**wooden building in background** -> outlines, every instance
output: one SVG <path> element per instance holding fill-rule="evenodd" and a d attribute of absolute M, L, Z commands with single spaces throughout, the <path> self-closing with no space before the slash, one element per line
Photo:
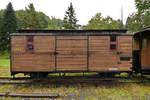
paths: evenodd
<path fill-rule="evenodd" d="M 134 47 L 133 51 L 134 63 L 133 70 L 134 68 L 135 72 L 139 72 L 143 74 L 150 74 L 150 27 L 148 27 L 139 31 L 134 34 Z"/>
<path fill-rule="evenodd" d="M 18 32 L 11 35 L 11 74 L 14 75 L 18 73 L 23 73 L 33 75 L 41 73 L 49 74 L 47 73 L 68 72 L 88 72 L 109 73 L 132 72 L 132 35 L 126 34 L 126 30 L 120 30 L 114 29 L 112 30 L 19 30 Z"/>

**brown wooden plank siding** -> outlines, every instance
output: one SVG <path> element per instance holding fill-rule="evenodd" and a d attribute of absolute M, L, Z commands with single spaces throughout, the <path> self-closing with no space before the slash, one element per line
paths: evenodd
<path fill-rule="evenodd" d="M 12 36 L 11 39 L 11 51 L 14 52 L 26 52 L 26 41 L 25 43 L 26 39 L 26 36 Z M 13 53 L 12 52 L 12 54 L 13 54 Z"/>
<path fill-rule="evenodd" d="M 119 51 L 123 53 L 120 54 L 121 57 L 125 56 L 123 57 L 132 57 L 132 37 L 126 36 L 122 36 L 120 37 L 119 38 L 118 44 L 119 46 Z"/>
<path fill-rule="evenodd" d="M 90 36 L 89 39 L 89 53 L 90 51 L 89 56 L 89 70 L 92 71 L 107 71 L 111 69 L 112 68 L 118 68 L 117 64 L 118 58 L 118 57 L 115 50 L 113 51 L 114 50 L 110 50 L 109 43 L 110 37 L 108 36 Z"/>
<path fill-rule="evenodd" d="M 11 44 L 12 48 L 12 71 L 17 72 L 17 71 L 22 72 L 41 72 L 54 71 L 55 69 L 55 58 L 54 54 L 55 48 L 55 40 L 54 36 L 34 36 L 34 52 L 32 53 L 26 51 L 26 36 L 12 36 L 12 40 Z M 24 49 L 21 49 L 22 48 Z"/>
<path fill-rule="evenodd" d="M 141 53 L 141 59 L 142 69 L 150 69 L 150 51 L 149 53 L 150 49 L 150 37 L 148 36 L 142 38 L 147 40 L 147 44 L 145 44 L 146 45 L 144 49 L 142 45 Z M 143 43 L 141 44 L 144 45 Z"/>
<path fill-rule="evenodd" d="M 86 41 L 87 37 L 85 36 L 57 36 L 57 49 L 56 49 L 58 53 L 57 56 L 57 70 L 60 71 L 66 71 L 67 69 L 67 71 L 71 70 L 69 71 L 78 70 L 87 70 L 87 39 Z"/>
<path fill-rule="evenodd" d="M 118 66 L 119 66 L 119 70 L 122 71 L 127 71 L 131 70 L 132 64 L 132 37 L 130 36 L 120 36 L 118 42 L 119 47 L 118 45 L 119 48 L 118 48 L 121 53 L 119 56 L 122 57 L 130 57 L 130 60 L 128 61 L 125 60 L 125 61 L 120 60 L 119 64 L 120 63 Z"/>
<path fill-rule="evenodd" d="M 53 36 L 35 36 L 34 39 L 34 52 L 54 52 L 55 50 L 55 37 Z"/>
<path fill-rule="evenodd" d="M 134 48 L 132 49 L 136 50 L 140 50 L 139 39 L 135 39 L 134 42 Z"/>
<path fill-rule="evenodd" d="M 12 62 L 12 71 L 15 72 L 44 72 L 55 71 L 55 67 L 57 72 L 58 71 L 88 71 L 86 70 L 93 71 L 129 71 L 131 66 L 132 58 L 128 61 L 122 61 L 121 62 L 120 57 L 132 57 L 132 36 L 117 36 L 117 50 L 110 50 L 110 36 L 88 36 L 77 36 L 34 36 L 34 52 L 32 53 L 26 51 L 26 36 L 11 36 L 12 40 L 11 44 L 12 48 L 12 54 L 11 58 Z M 54 52 L 58 53 L 55 56 Z M 123 52 L 119 55 L 118 52 Z M 87 50 L 88 52 L 90 54 L 87 54 Z M 56 57 L 56 62 L 55 60 Z"/>
<path fill-rule="evenodd" d="M 47 71 L 45 72 L 49 71 L 53 71 L 54 69 L 54 57 L 47 54 L 31 54 L 27 53 L 29 54 L 25 53 L 27 54 L 17 54 L 13 55 L 13 71 L 17 71 L 22 72 L 22 71 L 29 72 L 34 72 L 38 71 L 40 72 Z"/>

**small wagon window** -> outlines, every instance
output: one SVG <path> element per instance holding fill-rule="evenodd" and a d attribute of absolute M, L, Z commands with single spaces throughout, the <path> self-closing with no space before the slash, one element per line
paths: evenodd
<path fill-rule="evenodd" d="M 32 52 L 34 50 L 34 46 L 33 41 L 34 43 L 34 37 L 32 36 L 27 36 L 27 51 L 31 52 L 30 51 Z"/>
<path fill-rule="evenodd" d="M 28 45 L 28 50 L 33 50 L 33 45 L 29 44 Z"/>
<path fill-rule="evenodd" d="M 142 42 L 142 50 L 148 49 L 147 48 L 147 39 L 143 39 Z"/>
<path fill-rule="evenodd" d="M 110 47 L 111 50 L 115 50 L 116 49 L 116 45 L 115 44 L 111 44 Z"/>
<path fill-rule="evenodd" d="M 116 42 L 116 36 L 111 36 L 110 39 L 111 42 Z"/>
<path fill-rule="evenodd" d="M 110 50 L 116 50 L 117 48 L 117 37 L 115 36 L 110 36 Z"/>
<path fill-rule="evenodd" d="M 28 36 L 28 42 L 33 42 L 33 36 Z"/>

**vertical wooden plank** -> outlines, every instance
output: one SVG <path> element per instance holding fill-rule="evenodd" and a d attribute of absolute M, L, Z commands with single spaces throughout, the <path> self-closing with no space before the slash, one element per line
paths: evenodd
<path fill-rule="evenodd" d="M 87 37 L 85 36 L 57 36 L 57 53 L 58 51 L 57 58 L 57 70 L 60 71 L 75 71 L 79 70 L 81 71 L 85 70 L 86 72 L 87 68 Z"/>

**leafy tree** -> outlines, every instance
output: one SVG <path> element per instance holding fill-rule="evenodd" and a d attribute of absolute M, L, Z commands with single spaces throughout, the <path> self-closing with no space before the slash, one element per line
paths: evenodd
<path fill-rule="evenodd" d="M 50 18 L 42 12 L 37 12 L 37 19 L 39 23 L 37 24 L 39 24 L 38 28 L 43 29 L 44 29 L 48 28 L 48 23 L 49 25 Z"/>
<path fill-rule="evenodd" d="M 142 26 L 142 24 L 140 20 L 142 18 L 138 18 L 141 16 L 139 14 L 135 13 L 134 13 L 128 17 L 127 20 L 127 27 L 129 31 L 133 33 L 134 32 L 135 32 L 141 28 Z"/>
<path fill-rule="evenodd" d="M 28 8 L 26 7 L 25 15 L 23 19 L 23 22 L 26 29 L 35 29 L 39 28 L 40 24 L 38 20 L 38 17 L 33 4 L 31 4 L 33 3 L 29 4 Z"/>
<path fill-rule="evenodd" d="M 134 32 L 133 33 L 141 29 L 142 28 L 149 26 L 150 26 L 150 1 L 148 0 L 135 0 L 136 7 L 138 11 L 133 13 L 130 15 L 129 16 L 127 20 L 126 24 L 130 32 Z"/>
<path fill-rule="evenodd" d="M 17 10 L 19 11 L 15 11 L 16 16 L 17 20 L 17 29 L 25 29 L 26 28 L 24 22 L 24 18 L 26 14 L 27 13 L 23 10 Z"/>
<path fill-rule="evenodd" d="M 20 10 L 16 11 L 16 15 L 18 24 L 18 29 L 46 29 L 50 28 L 48 29 L 54 29 L 52 28 L 56 29 L 56 28 L 49 26 L 53 24 L 54 24 L 53 26 L 56 24 L 50 21 L 54 21 L 52 20 L 46 15 L 42 12 L 37 12 L 34 7 L 33 4 L 29 4 L 28 8 L 26 8 L 25 12 L 24 10 Z"/>
<path fill-rule="evenodd" d="M 2 24 L 3 14 L 4 10 L 0 10 L 0 28 Z"/>
<path fill-rule="evenodd" d="M 30 25 L 31 27 L 31 23 L 28 23 L 29 20 L 27 16 L 28 12 L 23 10 L 19 10 L 17 11 L 16 12 L 17 21 L 18 25 L 18 29 L 31 29 Z M 50 18 L 42 12 L 37 12 L 36 10 L 36 20 L 34 20 L 38 23 L 35 25 L 34 24 L 34 29 L 48 29 L 50 21 Z M 33 30 L 33 27 L 32 28 Z"/>
<path fill-rule="evenodd" d="M 74 8 L 73 7 L 72 3 L 71 2 L 69 8 L 68 6 L 68 11 L 67 9 L 63 22 L 65 23 L 63 25 L 64 29 L 77 29 L 77 24 L 76 24 L 78 20 L 77 20 Z"/>
<path fill-rule="evenodd" d="M 149 11 L 150 13 L 150 1 L 148 0 L 135 0 L 136 7 L 140 13 L 141 11 L 142 13 L 146 11 L 147 13 Z"/>
<path fill-rule="evenodd" d="M 54 18 L 56 17 L 51 17 L 49 23 L 48 29 L 62 29 L 63 25 L 63 21 L 60 19 Z"/>
<path fill-rule="evenodd" d="M 0 28 L 0 50 L 3 51 L 10 49 L 9 48 L 9 41 L 10 43 L 9 35 L 14 32 L 15 32 L 17 27 L 17 23 L 15 13 L 12 6 L 11 1 L 7 6 L 5 11 L 3 12 L 2 23 L 1 27 Z"/>
<path fill-rule="evenodd" d="M 85 29 L 115 29 L 120 28 L 121 21 L 119 20 L 115 21 L 117 20 L 113 20 L 110 16 L 108 16 L 104 18 L 101 13 L 97 13 L 95 16 L 90 19 L 88 23 L 84 28 Z"/>
<path fill-rule="evenodd" d="M 142 28 L 149 26 L 150 26 L 150 14 L 148 13 L 143 14 L 136 12 L 134 13 L 128 17 L 127 21 L 126 24 L 127 22 L 127 27 L 129 31 L 133 33 L 141 29 Z"/>

